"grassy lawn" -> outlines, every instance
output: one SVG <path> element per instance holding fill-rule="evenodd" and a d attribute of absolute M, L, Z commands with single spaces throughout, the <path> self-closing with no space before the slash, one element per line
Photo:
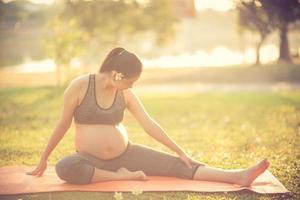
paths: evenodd
<path fill-rule="evenodd" d="M 151 94 L 139 93 L 141 99 L 150 115 L 164 128 L 169 135 L 194 158 L 211 166 L 228 169 L 233 168 L 245 168 L 255 163 L 266 156 L 271 163 L 269 170 L 293 193 L 290 197 L 279 195 L 261 195 L 245 191 L 225 193 L 164 192 L 145 192 L 136 197 L 130 193 L 123 193 L 124 199 L 187 199 L 191 200 L 208 199 L 300 199 L 299 173 L 300 167 L 300 91 L 277 92 L 257 91 L 233 92 L 206 92 L 198 93 L 192 92 Z M 15 165 L 36 165 L 58 119 L 62 106 L 64 86 L 60 88 L 48 87 L 30 88 L 6 88 L 0 89 L 0 166 Z M 73 199 L 114 199 L 114 193 L 86 192 L 60 192 L 56 193 L 43 193 L 31 195 L 17 195 L 4 197 L 0 199 Z M 145 133 L 130 114 L 126 112 L 123 124 L 127 127 L 130 140 L 172 153 L 174 153 L 156 141 Z M 72 126 L 68 132 L 52 153 L 47 165 L 54 165 L 61 158 L 75 151 L 73 142 L 74 136 L 74 127 Z"/>

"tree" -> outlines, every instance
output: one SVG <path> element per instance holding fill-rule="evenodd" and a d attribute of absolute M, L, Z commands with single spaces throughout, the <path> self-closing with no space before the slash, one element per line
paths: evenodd
<path fill-rule="evenodd" d="M 70 66 L 69 66 L 71 59 L 83 52 L 83 45 L 87 38 L 86 34 L 79 29 L 77 25 L 75 20 L 61 21 L 56 15 L 49 23 L 49 27 L 51 30 L 51 34 L 48 35 L 45 40 L 45 48 L 49 56 L 55 61 L 56 67 L 56 85 L 59 86 L 62 82 L 61 78 L 62 78 L 63 71 L 66 71 L 65 76 L 67 77 L 65 81 L 69 81 L 70 70 Z"/>
<path fill-rule="evenodd" d="M 143 1 L 129 0 L 101 1 L 76 1 L 66 0 L 63 15 L 65 19 L 71 18 L 76 20 L 80 28 L 87 32 L 90 38 L 97 38 L 98 44 L 118 46 L 120 42 L 124 38 L 128 39 L 132 36 L 142 32 L 151 31 L 156 35 L 156 44 L 161 45 L 168 41 L 175 33 L 174 24 L 178 19 L 175 14 L 175 11 L 172 6 L 172 2 L 168 0 L 151 0 L 140 3 Z"/>
<path fill-rule="evenodd" d="M 242 1 L 237 5 L 238 13 L 238 22 L 240 27 L 243 27 L 253 31 L 258 31 L 260 38 L 258 44 L 257 42 L 256 51 L 256 65 L 260 64 L 260 54 L 259 56 L 260 49 L 263 43 L 269 34 L 273 31 L 273 27 L 270 21 L 269 17 L 262 8 L 258 1 L 248 1 L 246 2 Z"/>
<path fill-rule="evenodd" d="M 300 4 L 298 0 L 260 0 L 262 7 L 265 11 L 272 22 L 272 24 L 278 31 L 279 29 L 280 42 L 280 46 L 279 44 L 280 49 L 279 60 L 286 61 L 291 61 L 289 49 L 288 39 L 287 34 L 289 29 L 289 25 L 296 22 L 296 21 L 300 20 Z"/>
<path fill-rule="evenodd" d="M 280 51 L 279 60 L 286 61 L 291 61 L 289 50 L 288 39 L 287 34 L 289 29 L 289 25 L 297 22 L 300 18 L 300 3 L 296 0 L 241 0 L 243 1 L 238 1 L 237 6 L 239 13 L 239 17 L 240 25 L 246 28 L 258 31 L 261 37 L 261 41 L 258 45 L 259 48 L 261 44 L 266 36 L 273 31 L 277 30 L 279 31 L 280 41 L 279 47 Z"/>
<path fill-rule="evenodd" d="M 173 6 L 171 1 L 165 0 L 150 0 L 146 7 L 143 10 L 142 20 L 141 23 L 143 23 L 146 28 L 146 30 L 149 30 L 153 32 L 156 36 L 156 45 L 161 46 L 170 42 L 175 35 L 175 29 L 174 24 L 178 21 L 180 16 L 179 16 L 175 13 L 177 9 Z"/>

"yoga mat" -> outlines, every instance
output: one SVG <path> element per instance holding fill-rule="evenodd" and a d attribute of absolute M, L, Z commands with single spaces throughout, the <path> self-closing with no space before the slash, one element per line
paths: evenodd
<path fill-rule="evenodd" d="M 255 192 L 264 194 L 285 193 L 290 192 L 267 170 L 254 181 L 250 187 L 241 187 L 237 185 L 225 183 L 183 179 L 174 177 L 154 176 L 148 176 L 150 180 L 142 181 L 130 180 L 108 181 L 93 183 L 86 185 L 75 185 L 67 183 L 59 179 L 55 172 L 54 166 L 49 166 L 41 177 L 28 175 L 24 172 L 32 171 L 35 167 L 20 165 L 14 166 L 6 166 L 0 168 L 0 195 L 20 194 L 61 191 L 89 191 L 122 192 L 131 192 L 137 188 L 143 191 L 185 191 L 208 192 L 220 192 L 237 191 L 245 189 Z"/>

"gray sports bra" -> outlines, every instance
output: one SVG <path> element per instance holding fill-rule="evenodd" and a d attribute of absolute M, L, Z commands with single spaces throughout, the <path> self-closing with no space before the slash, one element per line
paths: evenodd
<path fill-rule="evenodd" d="M 74 119 L 76 123 L 81 124 L 110 124 L 115 125 L 119 123 L 123 120 L 124 112 L 126 106 L 124 98 L 122 91 L 117 90 L 114 100 L 112 104 L 109 108 L 101 108 L 98 104 L 96 99 L 95 74 L 90 74 L 89 77 L 88 89 L 87 90 L 85 96 L 80 104 L 76 108 L 74 112 Z"/>

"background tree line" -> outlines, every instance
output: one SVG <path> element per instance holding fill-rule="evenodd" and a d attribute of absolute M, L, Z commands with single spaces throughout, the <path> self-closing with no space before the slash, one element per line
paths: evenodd
<path fill-rule="evenodd" d="M 134 45 L 137 51 L 142 52 L 143 48 L 136 44 L 142 43 L 140 35 L 143 34 L 157 46 L 162 46 L 171 42 L 176 33 L 176 25 L 182 17 L 195 17 L 195 11 L 194 0 L 151 0 L 147 1 L 127 0 L 109 1 L 111 0 L 91 1 L 82 1 L 62 0 L 51 6 L 39 5 L 30 3 L 24 0 L 18 0 L 7 3 L 0 0 L 0 16 L 1 36 L 0 43 L 4 43 L 9 34 L 16 34 L 10 30 L 21 30 L 23 26 L 46 26 L 44 36 L 40 39 L 44 41 L 43 50 L 45 54 L 56 62 L 57 70 L 57 79 L 58 85 L 61 81 L 61 72 L 65 70 L 69 71 L 69 64 L 72 59 L 79 56 L 84 65 L 88 65 L 104 56 L 105 52 L 111 47 L 126 43 L 129 47 Z M 300 15 L 300 5 L 298 0 L 240 0 L 235 1 L 238 12 L 239 25 L 242 31 L 247 30 L 258 32 L 261 37 L 257 44 L 256 55 L 256 64 L 260 64 L 259 49 L 269 34 L 277 30 L 279 36 L 280 42 L 279 46 L 280 50 L 279 60 L 290 62 L 291 60 L 288 41 L 288 32 L 290 28 L 298 28 Z M 0 65 L 10 64 L 15 62 L 19 59 L 11 59 L 11 57 L 19 58 L 17 54 L 9 55 L 7 51 L 0 51 Z M 29 53 L 35 58 L 41 57 L 41 52 L 28 48 L 28 52 L 23 52 L 24 54 Z M 24 32 L 24 40 L 29 39 Z"/>

